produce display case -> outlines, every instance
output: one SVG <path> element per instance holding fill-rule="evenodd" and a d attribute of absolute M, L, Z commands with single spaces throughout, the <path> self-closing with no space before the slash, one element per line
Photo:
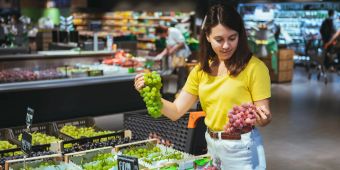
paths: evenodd
<path fill-rule="evenodd" d="M 81 51 L 56 51 L 52 52 L 46 51 L 42 51 L 37 54 L 21 55 L 16 55 L 10 56 L 4 55 L 0 56 L 0 91 L 28 87 L 32 87 L 35 85 L 66 84 L 70 84 L 70 82 L 79 83 L 90 83 L 98 77 L 110 79 L 117 77 L 133 75 L 129 69 L 130 68 L 134 68 L 134 70 L 142 70 L 144 65 L 145 59 L 139 58 L 140 59 L 130 58 L 129 53 L 119 52 L 119 58 L 117 57 L 117 53 L 106 51 L 99 52 Z M 114 60 L 111 62 L 106 62 L 110 60 Z M 20 82 L 27 82 L 25 83 L 18 83 Z"/>
<path fill-rule="evenodd" d="M 166 76 L 171 72 L 164 70 L 161 71 L 161 63 L 157 63 L 143 57 L 135 57 L 133 63 L 123 59 L 131 57 L 119 51 L 115 52 L 103 51 L 44 51 L 36 54 L 8 55 L 0 55 L 0 106 L 8 116 L 3 118 L 3 123 L 0 124 L 0 128 L 24 125 L 24 119 L 26 107 L 31 105 L 40 115 L 33 120 L 37 123 L 44 122 L 49 122 L 87 116 L 93 116 L 125 112 L 135 110 L 144 109 L 145 105 L 140 96 L 133 86 L 134 78 L 138 71 L 142 71 L 144 67 L 136 63 L 143 63 L 149 68 L 159 71 L 162 76 Z M 22 116 L 22 120 L 17 118 Z M 50 72 L 51 68 L 55 70 Z"/>

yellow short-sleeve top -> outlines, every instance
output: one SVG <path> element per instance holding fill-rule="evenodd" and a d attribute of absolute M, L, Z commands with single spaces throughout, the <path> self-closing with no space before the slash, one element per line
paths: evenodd
<path fill-rule="evenodd" d="M 234 77 L 229 75 L 219 76 L 213 76 L 201 70 L 198 64 L 190 73 L 183 89 L 190 94 L 196 95 L 199 97 L 203 111 L 206 112 L 205 123 L 210 130 L 222 131 L 224 126 L 228 121 L 227 113 L 231 110 L 233 106 L 265 99 L 271 97 L 270 85 L 270 78 L 268 69 L 262 61 L 253 56 L 248 63 L 244 70 L 240 72 L 238 76 Z"/>

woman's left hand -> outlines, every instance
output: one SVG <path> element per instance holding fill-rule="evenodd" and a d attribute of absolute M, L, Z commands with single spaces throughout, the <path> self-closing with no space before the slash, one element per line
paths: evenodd
<path fill-rule="evenodd" d="M 271 122 L 272 116 L 272 115 L 269 109 L 269 100 L 267 99 L 259 101 L 257 101 L 255 102 L 256 108 L 256 124 L 260 126 L 265 126 Z"/>

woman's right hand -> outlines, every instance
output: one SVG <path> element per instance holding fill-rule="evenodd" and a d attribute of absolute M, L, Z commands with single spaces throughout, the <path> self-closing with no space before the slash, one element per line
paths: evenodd
<path fill-rule="evenodd" d="M 145 85 L 144 77 L 144 73 L 140 73 L 136 75 L 135 78 L 134 82 L 134 86 L 137 91 L 141 91 L 141 90 Z"/>

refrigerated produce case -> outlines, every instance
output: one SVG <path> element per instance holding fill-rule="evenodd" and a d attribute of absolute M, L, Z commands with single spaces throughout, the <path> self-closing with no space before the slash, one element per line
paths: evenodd
<path fill-rule="evenodd" d="M 117 113 L 142 109 L 146 108 L 140 96 L 133 86 L 133 81 L 137 71 L 144 68 L 134 65 L 127 67 L 123 67 L 116 64 L 103 64 L 105 59 L 112 59 L 116 53 L 106 51 L 96 52 L 90 51 L 86 52 L 82 51 L 59 51 L 57 52 L 41 52 L 36 54 L 16 55 L 0 55 L 0 94 L 1 120 L 0 127 L 6 127 L 24 125 L 26 113 L 26 108 L 29 106 L 35 110 L 34 123 L 60 120 L 88 116 L 94 116 Z M 160 71 L 161 64 L 153 64 L 151 68 Z"/>

